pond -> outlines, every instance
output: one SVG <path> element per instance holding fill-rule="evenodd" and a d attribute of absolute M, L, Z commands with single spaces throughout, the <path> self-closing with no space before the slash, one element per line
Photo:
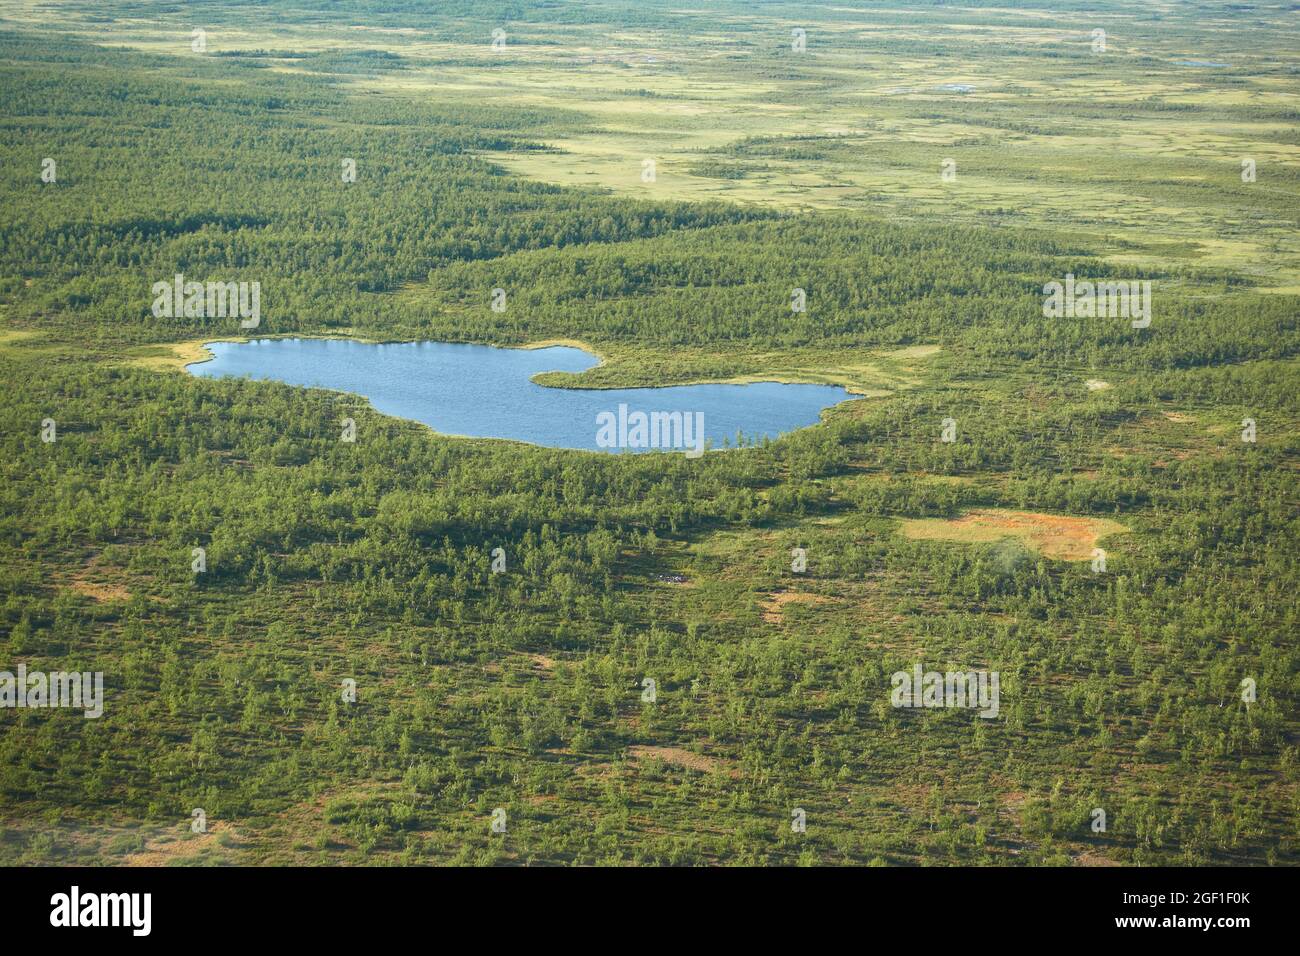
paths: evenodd
<path fill-rule="evenodd" d="M 212 360 L 187 366 L 188 372 L 201 377 L 242 377 L 336 390 L 365 396 L 380 413 L 419 421 L 444 434 L 513 440 L 551 447 L 608 452 L 670 450 L 698 454 L 706 444 L 719 449 L 740 433 L 750 442 L 818 423 L 822 410 L 855 397 L 839 386 L 769 382 L 741 384 L 702 384 L 632 389 L 576 389 L 543 387 L 530 379 L 543 371 L 581 372 L 599 364 L 592 353 L 566 346 L 526 349 L 432 342 L 379 344 L 337 339 L 284 338 L 207 344 Z"/>

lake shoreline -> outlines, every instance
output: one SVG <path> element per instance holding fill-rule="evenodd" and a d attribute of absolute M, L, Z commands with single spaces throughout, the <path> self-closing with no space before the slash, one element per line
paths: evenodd
<path fill-rule="evenodd" d="M 375 339 L 349 333 L 337 334 L 306 334 L 293 332 L 246 335 L 209 336 L 170 343 L 158 343 L 131 350 L 153 349 L 172 353 L 159 355 L 140 355 L 128 358 L 127 363 L 158 369 L 173 369 L 185 372 L 190 366 L 211 362 L 216 357 L 208 346 L 220 343 L 246 344 L 258 339 L 279 340 L 348 341 L 373 345 L 402 344 L 418 344 L 436 341 L 429 339 Z M 438 342 L 435 344 L 477 345 L 486 347 L 531 350 L 558 347 L 574 348 L 588 353 L 598 360 L 593 369 L 607 363 L 607 357 L 594 347 L 579 339 L 556 339 L 539 340 L 517 345 L 504 345 L 487 342 Z"/>
<path fill-rule="evenodd" d="M 731 384 L 742 385 L 763 383 L 825 385 L 839 386 L 858 398 L 880 398 L 889 396 L 894 390 L 864 386 L 845 380 L 819 380 L 814 377 L 776 373 L 752 373 L 723 378 L 694 378 L 661 382 L 654 385 L 636 385 L 597 383 L 578 381 L 586 374 L 609 364 L 609 356 L 587 342 L 571 338 L 549 338 L 516 345 L 504 345 L 487 342 L 445 342 L 422 339 L 374 339 L 351 334 L 319 334 L 279 333 L 260 335 L 235 335 L 188 340 L 155 346 L 172 350 L 172 356 L 141 356 L 130 362 L 159 370 L 172 369 L 188 373 L 190 367 L 212 361 L 215 356 L 207 346 L 219 343 L 245 344 L 258 339 L 284 340 L 349 341 L 373 345 L 425 343 L 467 345 L 530 351 L 559 347 L 579 349 L 597 358 L 597 364 L 580 372 L 558 372 L 570 380 L 559 382 L 536 381 L 541 377 L 558 374 L 553 370 L 539 372 L 529 379 L 546 388 L 590 390 L 613 390 Z"/>
<path fill-rule="evenodd" d="M 863 397 L 860 391 L 824 382 L 791 382 L 778 375 L 664 385 L 615 386 L 583 382 L 583 374 L 604 362 L 599 353 L 574 340 L 543 339 L 519 347 L 432 341 L 368 342 L 355 336 L 235 336 L 173 345 L 174 361 L 192 376 L 207 378 L 243 378 L 335 392 L 365 404 L 377 414 L 418 423 L 443 436 L 488 440 L 508 440 L 542 447 L 601 452 L 666 450 L 696 446 L 706 441 L 716 448 L 728 447 L 742 433 L 745 443 L 756 443 L 821 423 L 829 409 Z M 564 388 L 537 381 L 549 372 L 564 377 Z M 597 425 L 594 435 L 580 424 L 589 420 Z M 607 421 L 617 407 L 617 430 Z M 523 356 L 549 348 L 553 355 Z M 655 424 L 645 417 L 657 406 Z M 671 441 L 666 429 L 675 421 Z M 633 409 L 625 426 L 623 416 Z"/>

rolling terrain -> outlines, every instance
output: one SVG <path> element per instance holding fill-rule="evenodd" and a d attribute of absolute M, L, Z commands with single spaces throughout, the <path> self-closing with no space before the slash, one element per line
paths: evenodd
<path fill-rule="evenodd" d="M 1300 35 L 1291 4 L 1037 1 L 986 7 L 926 3 L 472 3 L 196 4 L 0 1 L 0 461 L 0 669 L 103 671 L 105 712 L 0 709 L 0 863 L 219 864 L 1147 865 L 1300 863 L 1299 621 L 1300 407 Z M 777 440 L 703 455 L 609 456 L 450 436 L 378 414 L 358 395 L 184 375 L 206 341 L 282 334 L 505 344 L 580 342 L 604 359 L 590 372 L 543 374 L 552 387 L 611 387 L 773 379 L 843 385 L 864 396 Z M 1000 714 L 891 707 L 890 676 L 917 666 L 1001 673 Z M 261 283 L 261 323 L 154 315 L 150 287 L 175 276 Z M 1151 321 L 1045 315 L 1044 286 L 1071 276 L 1152 283 Z"/>

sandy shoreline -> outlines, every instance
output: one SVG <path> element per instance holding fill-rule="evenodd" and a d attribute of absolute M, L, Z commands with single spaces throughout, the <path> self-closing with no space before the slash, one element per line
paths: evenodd
<path fill-rule="evenodd" d="M 400 340 L 372 339 L 349 333 L 325 334 L 282 333 L 262 335 L 229 335 L 147 346 L 132 351 L 149 351 L 128 360 L 130 364 L 151 369 L 185 371 L 190 367 L 212 360 L 215 356 L 208 346 L 220 342 L 245 343 L 255 339 L 303 339 L 352 341 L 364 344 L 409 344 L 420 340 Z M 879 398 L 892 394 L 894 389 L 859 385 L 846 380 L 847 376 L 820 374 L 810 370 L 807 375 L 784 373 L 754 373 L 719 379 L 691 379 L 657 385 L 615 385 L 584 383 L 551 384 L 538 382 L 546 387 L 605 389 L 672 387 L 717 384 L 754 384 L 768 382 L 782 384 L 810 384 L 840 387 L 857 398 Z M 555 347 L 575 348 L 596 357 L 597 364 L 581 372 L 558 372 L 571 382 L 607 364 L 609 358 L 599 350 L 582 340 L 567 338 L 550 338 L 517 345 L 498 345 L 486 343 L 447 343 L 452 344 L 476 344 L 488 347 L 533 350 Z M 936 346 L 921 346 L 880 355 L 884 359 L 900 357 L 910 352 L 909 358 L 924 358 L 940 349 Z M 544 370 L 533 376 L 533 380 L 558 373 Z"/>
<path fill-rule="evenodd" d="M 161 370 L 165 369 L 184 370 L 189 366 L 212 360 L 215 356 L 208 346 L 219 343 L 246 343 L 255 339 L 301 339 L 354 341 L 363 344 L 410 344 L 414 342 L 431 340 L 399 340 L 371 339 L 351 334 L 320 334 L 281 333 L 283 334 L 210 336 L 173 343 L 161 343 L 132 349 L 131 353 L 141 353 L 147 350 L 149 354 L 136 354 L 128 357 L 128 364 Z M 488 347 L 534 350 L 552 347 L 564 347 L 577 348 L 599 359 L 598 366 L 605 363 L 606 358 L 592 346 L 575 339 L 548 339 L 519 345 L 494 345 L 487 343 L 443 343 L 448 344 L 476 344 Z"/>

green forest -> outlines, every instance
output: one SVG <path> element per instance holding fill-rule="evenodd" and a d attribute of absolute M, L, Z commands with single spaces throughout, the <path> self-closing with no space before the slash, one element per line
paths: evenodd
<path fill-rule="evenodd" d="M 600 84 L 569 64 L 530 66 L 624 41 L 688 76 L 700 16 L 659 3 L 0 3 L 0 670 L 103 671 L 103 718 L 73 710 L 0 709 L 0 864 L 1223 865 L 1300 863 L 1300 74 L 1283 5 L 1257 7 L 1240 45 L 1283 57 L 1259 78 L 1244 65 L 1206 79 L 1202 102 L 981 100 L 962 118 L 960 174 L 1022 163 L 997 137 L 1068 126 L 1182 120 L 1229 139 L 1223 160 L 1157 161 L 1059 148 L 1068 192 L 1152 202 L 1150 224 L 1090 228 L 955 201 L 951 217 L 921 197 L 806 204 L 635 188 L 641 155 L 627 157 L 628 187 L 585 187 L 524 175 L 594 129 L 643 122 L 646 113 L 611 114 L 577 91 L 565 105 L 457 86 L 553 68 L 549 83 Z M 775 440 L 686 456 L 600 454 L 446 435 L 380 414 L 362 396 L 181 372 L 198 343 L 252 336 L 524 344 L 575 340 L 605 361 L 585 374 L 546 373 L 558 388 L 771 379 L 843 384 L 864 395 Z M 994 31 L 1016 19 L 1008 9 L 950 11 L 942 3 L 791 5 L 722 3 L 717 14 L 734 43 L 706 68 L 792 100 L 841 101 L 829 77 L 777 53 L 806 20 L 813 48 L 834 26 L 879 13 L 886 23 L 978 22 Z M 953 148 L 923 140 L 835 141 L 765 131 L 683 156 L 692 175 L 743 190 L 775 162 L 909 166 L 913 153 L 933 184 Z M 1001 672 L 1001 716 L 890 707 L 890 675 L 916 665 Z M 1156 290 L 1149 329 L 1124 320 L 1045 318 L 1042 286 L 1065 276 L 1151 281 Z M 177 273 L 261 282 L 261 322 L 155 317 L 150 288 Z M 1106 567 L 1051 555 L 1036 536 L 974 535 L 962 516 L 1000 512 L 1123 525 L 1102 539 Z M 1115 41 L 1136 77 L 1161 75 L 1164 49 L 1124 53 L 1123 37 L 1159 29 L 1172 58 L 1240 56 L 1198 49 L 1201 0 L 1163 25 L 1140 20 Z M 1043 85 L 1080 69 L 1073 54 L 1009 44 L 985 49 L 990 70 L 1003 58 Z M 891 99 L 890 128 L 947 130 L 964 110 Z M 1090 22 L 1072 0 L 1026 0 L 1086 48 Z M 944 58 L 923 40 L 858 39 L 848 50 Z M 1259 181 L 1241 180 L 1240 156 L 1259 153 Z M 407 89 L 404 76 L 434 76 L 438 95 Z M 1257 253 L 1216 254 L 1215 242 L 1257 243 Z M 511 46 L 494 60 L 492 27 L 505 23 Z M 655 104 L 655 77 L 628 80 Z M 340 419 L 357 423 L 355 443 L 338 441 Z M 191 50 L 191 29 L 209 31 L 206 52 Z M 792 313 L 791 289 L 807 291 L 807 312 Z M 510 308 L 491 309 L 492 289 L 508 290 Z M 504 549 L 507 571 L 493 574 L 491 551 Z"/>

